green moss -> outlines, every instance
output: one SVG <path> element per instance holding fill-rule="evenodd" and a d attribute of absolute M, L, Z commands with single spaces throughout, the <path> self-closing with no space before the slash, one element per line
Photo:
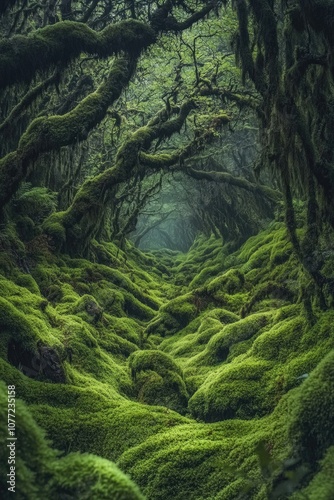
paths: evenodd
<path fill-rule="evenodd" d="M 52 493 L 55 498 L 65 494 L 73 498 L 88 499 L 97 498 L 103 500 L 108 500 L 112 498 L 116 500 L 144 500 L 143 496 L 133 482 L 123 473 L 119 469 L 116 465 L 105 459 L 96 456 L 85 454 L 72 453 L 62 459 L 54 466 L 54 476 L 51 482 Z"/>
<path fill-rule="evenodd" d="M 115 464 L 99 457 L 86 454 L 73 453 L 63 458 L 59 458 L 59 453 L 51 449 L 43 431 L 36 424 L 30 412 L 26 406 L 20 399 L 16 399 L 15 432 L 16 439 L 15 444 L 15 495 L 21 499 L 34 500 L 38 498 L 63 498 L 64 495 L 90 499 L 94 497 L 105 499 L 113 498 L 121 500 L 131 499 L 135 500 L 144 498 L 131 480 L 120 471 Z M 0 414 L 1 422 L 0 441 L 8 445 L 7 420 L 7 388 L 1 381 L 0 389 L 1 406 L 2 410 Z M 8 491 L 7 476 L 10 466 L 2 460 L 1 465 L 1 488 L 4 499 L 11 498 L 13 493 Z"/>
<path fill-rule="evenodd" d="M 66 240 L 66 233 L 65 228 L 63 223 L 64 213 L 62 212 L 58 212 L 51 215 L 44 221 L 43 226 L 43 231 L 51 238 L 53 243 L 57 249 L 60 249 Z"/>
<path fill-rule="evenodd" d="M 330 352 L 311 373 L 302 384 L 297 398 L 290 428 L 291 439 L 295 442 L 299 454 L 308 462 L 313 463 L 322 457 L 327 448 L 333 444 L 334 406 L 334 352 Z"/>
<path fill-rule="evenodd" d="M 17 398 L 18 394 L 16 389 L 15 436 L 17 439 L 15 449 L 16 459 L 15 468 L 16 486 L 14 495 L 21 499 L 34 500 L 38 498 L 48 497 L 50 491 L 48 480 L 52 471 L 52 462 L 56 457 L 56 453 L 50 449 L 45 437 L 44 433 L 36 424 L 26 406 L 21 400 Z M 7 412 L 7 387 L 1 380 L 0 387 L 0 417 L 1 421 L 0 430 L 0 440 L 2 444 L 4 455 L 5 460 L 1 460 L 0 471 L 0 488 L 4 499 L 12 498 L 13 493 L 8 490 L 9 484 L 7 484 L 9 469 L 8 459 L 9 453 L 7 445 L 11 442 L 7 440 L 8 436 L 7 421 L 8 417 Z"/>
<path fill-rule="evenodd" d="M 127 292 L 123 292 L 124 300 L 124 310 L 127 315 L 138 318 L 144 320 L 150 320 L 155 316 L 155 312 L 149 307 L 144 304 L 137 299 L 131 294 Z"/>
<path fill-rule="evenodd" d="M 270 315 L 260 314 L 256 314 L 245 319 L 224 327 L 221 331 L 212 337 L 207 346 L 205 357 L 206 362 L 211 365 L 226 360 L 232 346 L 238 343 L 251 338 L 253 339 L 261 333 L 261 331 L 267 324 L 270 319 Z"/>
<path fill-rule="evenodd" d="M 155 34 L 150 27 L 136 20 L 130 19 L 109 26 L 100 33 L 95 32 L 84 23 L 64 21 L 38 30 L 28 36 L 16 35 L 10 42 L 2 43 L 0 66 L 7 67 L 7 74 L 3 81 L 2 87 L 17 81 L 29 81 L 37 70 L 46 69 L 60 60 L 66 63 L 79 56 L 81 52 L 98 53 L 103 57 L 115 54 L 125 50 L 134 55 L 138 55 L 143 48 L 149 46 L 155 39 Z"/>
<path fill-rule="evenodd" d="M 85 294 L 74 304 L 73 308 L 72 313 L 76 314 L 89 322 L 97 323 L 97 322 L 102 320 L 103 310 L 94 297 L 90 295 Z"/>
<path fill-rule="evenodd" d="M 140 372 L 135 381 L 135 391 L 138 401 L 145 404 L 164 406 L 180 413 L 184 413 L 187 406 L 188 395 L 184 381 L 177 373 L 167 370 L 163 376 L 154 371 L 148 370 L 144 372 Z"/>
<path fill-rule="evenodd" d="M 19 286 L 23 288 L 25 288 L 34 294 L 39 295 L 40 291 L 38 286 L 35 280 L 30 274 L 26 274 L 20 273 L 15 279 L 15 283 Z"/>
<path fill-rule="evenodd" d="M 240 421 L 227 421 L 221 424 L 206 424 L 194 423 L 187 425 L 180 425 L 172 428 L 159 435 L 150 437 L 147 441 L 123 454 L 120 460 L 121 467 L 128 472 L 141 486 L 148 498 L 175 498 L 179 500 L 186 498 L 192 498 L 197 499 L 206 498 L 209 492 L 210 498 L 220 498 L 225 499 L 241 497 L 247 493 L 251 499 L 261 487 L 263 482 L 255 451 L 257 441 L 261 438 L 261 434 L 255 432 L 255 427 Z M 243 459 L 246 454 L 252 459 L 247 461 Z M 231 497 L 231 491 L 235 496 Z"/>
<path fill-rule="evenodd" d="M 159 257 L 140 253 L 127 243 L 123 252 L 112 243 L 100 243 L 95 262 L 63 256 L 37 259 L 31 275 L 20 270 L 11 256 L 8 277 L 0 276 L 1 308 L 0 377 L 7 383 L 16 384 L 18 394 L 30 405 L 26 409 L 29 445 L 39 457 L 33 465 L 25 458 L 20 464 L 25 477 L 21 481 L 32 499 L 65 495 L 110 498 L 141 498 L 137 488 L 108 460 L 118 460 L 118 465 L 134 479 L 148 498 L 201 500 L 208 497 L 229 500 L 240 498 L 261 499 L 269 497 L 286 470 L 286 463 L 297 454 L 310 463 L 310 473 L 302 487 L 314 500 L 319 494 L 327 495 L 332 458 L 332 388 L 333 310 L 321 311 L 314 307 L 315 323 L 308 322 L 300 304 L 287 304 L 273 297 L 264 297 L 254 305 L 263 311 L 240 319 L 239 308 L 251 300 L 265 283 L 279 279 L 294 281 L 283 284 L 292 289 L 301 270 L 292 266 L 293 260 L 282 258 L 285 238 L 282 225 L 278 224 L 249 241 L 231 257 L 222 260 L 222 242 L 214 238 L 199 237 L 188 255 L 165 255 L 170 275 L 165 277 L 152 269 Z M 40 341 L 58 351 L 66 376 L 66 384 L 28 377 L 7 360 L 8 341 L 14 337 L 33 354 Z M 204 287 L 189 290 L 188 284 L 204 268 L 217 265 L 218 274 L 208 279 Z M 47 443 L 35 436 L 36 422 L 44 429 L 56 448 L 70 455 L 57 458 Z M 181 288 L 171 282 L 178 272 L 183 275 Z M 255 253 L 262 267 L 252 267 Z M 261 444 L 266 451 L 264 460 L 260 453 Z"/>
<path fill-rule="evenodd" d="M 14 269 L 15 267 L 12 259 L 8 254 L 4 252 L 0 252 L 0 272 L 6 275 L 7 276 L 9 276 Z"/>
<path fill-rule="evenodd" d="M 297 316 L 297 317 L 280 322 L 267 331 L 255 340 L 253 346 L 253 354 L 258 357 L 268 360 L 276 360 L 283 363 L 299 354 L 300 348 L 300 342 L 304 332 L 307 327 L 307 323 L 303 317 Z"/>
<path fill-rule="evenodd" d="M 331 500 L 333 496 L 334 486 L 334 447 L 330 447 L 326 453 L 325 457 L 321 460 L 320 465 L 320 469 L 307 487 L 303 489 L 300 493 L 296 493 L 292 498 L 295 500 L 300 500 L 303 498 L 307 498 L 310 500 Z"/>
<path fill-rule="evenodd" d="M 15 213 L 29 217 L 33 220 L 34 223 L 39 223 L 56 209 L 56 193 L 53 192 L 43 187 L 34 187 L 28 190 L 24 189 L 23 193 L 19 194 L 15 200 Z"/>
<path fill-rule="evenodd" d="M 235 269 L 231 269 L 222 275 L 212 280 L 207 287 L 207 289 L 210 294 L 214 294 L 218 291 L 223 290 L 229 294 L 233 294 L 242 291 L 245 281 L 243 274 L 239 271 Z"/>
<path fill-rule="evenodd" d="M 31 218 L 27 216 L 18 216 L 16 222 L 16 226 L 18 233 L 18 234 L 22 240 L 27 242 L 32 240 L 32 239 L 40 234 L 40 232 Z"/>
<path fill-rule="evenodd" d="M 189 402 L 189 408 L 192 414 L 197 418 L 210 422 L 230 418 L 251 418 L 265 414 L 270 408 L 270 404 L 267 400 L 266 395 L 267 373 L 272 366 L 267 362 L 248 359 L 242 362 L 229 364 L 221 367 L 217 372 L 212 374 L 192 397 Z"/>
<path fill-rule="evenodd" d="M 191 294 L 188 294 L 183 296 L 178 297 L 168 302 L 168 304 L 162 307 L 161 310 L 163 313 L 167 313 L 177 320 L 177 321 L 181 327 L 185 326 L 195 317 L 196 313 L 196 308 L 195 301 Z"/>
<path fill-rule="evenodd" d="M 151 370 L 155 371 L 161 375 L 163 375 L 168 371 L 176 372 L 177 374 L 181 376 L 182 372 L 181 368 L 177 365 L 169 355 L 161 351 L 155 350 L 147 350 L 143 351 L 139 351 L 133 354 L 129 359 L 129 365 L 131 372 L 133 378 L 135 378 L 140 371 L 144 371 Z"/>
<path fill-rule="evenodd" d="M 174 362 L 170 356 L 160 351 L 148 350 L 144 351 L 138 351 L 132 354 L 129 359 L 129 364 L 132 376 L 135 382 L 135 390 L 137 395 L 138 401 L 148 404 L 165 406 L 176 411 L 183 413 L 187 405 L 188 396 L 181 368 Z"/>
<path fill-rule="evenodd" d="M 153 494 L 156 499 L 173 498 L 180 500 L 186 498 L 204 498 L 208 491 L 211 493 L 217 492 L 217 479 L 218 468 L 224 471 L 224 466 L 223 453 L 220 447 L 219 443 L 213 443 L 204 439 L 201 440 L 197 439 L 192 443 L 190 439 L 179 447 L 177 442 L 170 444 L 165 442 L 159 454 L 154 454 L 146 465 L 141 456 L 136 458 L 140 464 L 141 472 L 139 468 L 131 469 L 131 473 L 139 477 L 145 475 L 147 483 L 144 491 L 150 499 Z M 226 486 L 230 478 L 224 474 L 220 479 L 220 488 Z M 130 457 L 125 456 L 121 463 L 126 462 Z M 155 480 L 152 474 L 156 470 Z M 147 450 L 144 456 L 148 459 Z"/>
<path fill-rule="evenodd" d="M 204 284 L 211 278 L 215 277 L 221 270 L 221 264 L 216 264 L 214 265 L 205 267 L 205 268 L 199 271 L 199 272 L 194 278 L 189 285 L 190 288 L 195 288 L 200 286 Z"/>
<path fill-rule="evenodd" d="M 130 318 L 120 318 L 120 319 L 113 317 L 111 320 L 113 329 L 117 336 L 124 338 L 129 341 L 135 344 L 139 345 L 140 338 L 142 331 L 142 327 L 134 320 Z"/>
<path fill-rule="evenodd" d="M 3 332 L 7 332 L 7 335 L 12 336 L 15 340 L 19 341 L 22 346 L 27 349 L 36 349 L 37 340 L 41 338 L 41 333 L 32 317 L 29 322 L 29 319 L 6 299 L 0 298 L 0 324 Z"/>

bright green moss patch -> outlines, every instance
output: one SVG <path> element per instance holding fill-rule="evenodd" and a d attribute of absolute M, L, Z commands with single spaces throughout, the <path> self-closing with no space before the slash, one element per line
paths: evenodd
<path fill-rule="evenodd" d="M 20 498 L 35 500 L 37 498 L 61 498 L 69 496 L 76 498 L 97 498 L 106 499 L 113 498 L 121 500 L 139 500 L 144 498 L 135 484 L 110 461 L 93 455 L 72 453 L 61 459 L 59 453 L 51 449 L 50 442 L 46 440 L 44 432 L 37 426 L 29 410 L 21 400 L 16 399 L 16 420 L 15 475 L 16 481 L 15 494 Z M 7 414 L 5 410 L 7 406 L 7 388 L 1 382 L 1 427 L 0 438 L 3 446 L 8 444 L 7 435 Z M 9 499 L 14 494 L 8 491 L 7 476 L 9 467 L 5 467 L 5 462 L 1 461 L 1 483 L 2 498 Z"/>
<path fill-rule="evenodd" d="M 159 435 L 151 437 L 144 443 L 124 453 L 119 462 L 120 466 L 134 478 L 148 498 L 176 498 L 180 500 L 184 498 L 192 498 L 197 499 L 206 498 L 209 491 L 210 497 L 229 499 L 232 491 L 237 499 L 247 492 L 250 498 L 265 486 L 265 480 L 262 476 L 255 446 L 268 434 L 268 424 L 263 423 L 262 432 L 256 429 L 252 422 L 234 421 L 227 421 L 221 424 L 208 424 L 194 423 L 186 426 L 182 425 L 174 427 Z"/>
<path fill-rule="evenodd" d="M 251 239 L 230 256 L 219 238 L 199 236 L 187 255 L 161 250 L 147 255 L 126 242 L 122 251 L 113 243 L 94 243 L 92 251 L 95 261 L 44 254 L 32 259 L 30 272 L 19 269 L 13 249 L 21 246 L 13 229 L 7 255 L 8 261 L 0 278 L 1 304 L 0 377 L 7 383 L 15 384 L 18 396 L 26 403 L 17 402 L 25 420 L 18 420 L 23 446 L 20 457 L 21 481 L 29 499 L 67 496 L 85 498 L 153 499 L 236 500 L 242 498 L 265 500 L 281 487 L 303 492 L 313 499 L 328 498 L 331 486 L 333 409 L 333 378 L 334 316 L 332 310 L 320 311 L 314 301 L 312 321 L 304 312 L 301 287 L 309 281 L 296 266 L 282 223 L 277 223 Z M 61 380 L 44 373 L 30 374 L 13 356 L 13 341 L 24 359 L 41 358 L 41 350 L 64 372 Z M 290 483 L 283 485 L 286 472 L 293 478 L 304 464 L 308 471 L 292 489 Z M 30 463 L 27 445 L 36 451 L 36 460 Z M 44 431 L 53 444 L 45 442 Z"/>
<path fill-rule="evenodd" d="M 179 297 L 170 301 L 167 305 L 162 308 L 162 312 L 166 312 L 172 316 L 177 320 L 181 327 L 189 323 L 189 321 L 195 317 L 196 313 L 196 307 L 194 298 L 189 294 L 188 295 Z"/>
<path fill-rule="evenodd" d="M 270 315 L 256 314 L 247 318 L 226 326 L 220 332 L 213 336 L 208 343 L 205 355 L 205 358 L 208 364 L 214 364 L 226 360 L 233 345 L 245 340 L 256 337 L 270 320 Z"/>
<path fill-rule="evenodd" d="M 54 467 L 54 477 L 51 483 L 52 493 L 57 497 L 65 494 L 73 498 L 88 499 L 97 498 L 103 500 L 115 499 L 116 500 L 144 500 L 144 497 L 134 483 L 123 473 L 119 469 L 116 465 L 109 461 L 96 456 L 85 454 L 72 453 L 60 460 Z"/>
<path fill-rule="evenodd" d="M 144 373 L 140 373 L 136 378 L 135 383 L 135 391 L 137 399 L 140 403 L 153 405 L 164 406 L 180 413 L 184 413 L 187 405 L 188 395 L 184 381 L 179 375 L 171 371 L 166 371 L 163 377 L 156 372 L 149 370 Z"/>
<path fill-rule="evenodd" d="M 206 381 L 192 397 L 189 402 L 189 407 L 191 412 L 195 417 L 209 422 L 232 418 L 250 418 L 263 415 L 270 409 L 270 404 L 267 400 L 266 393 L 267 373 L 272 366 L 268 363 L 249 359 L 246 361 L 222 366 L 220 370 L 216 371 L 213 375 L 208 377 Z"/>
<path fill-rule="evenodd" d="M 224 459 L 224 452 L 221 447 L 220 443 L 211 442 L 210 438 L 206 439 L 197 439 L 193 442 L 189 435 L 189 439 L 181 444 L 177 442 L 170 444 L 165 441 L 159 454 L 154 452 L 158 442 L 154 443 L 153 457 L 146 452 L 144 457 L 139 455 L 134 460 L 138 462 L 138 466 L 130 469 L 132 475 L 137 479 L 146 477 L 145 486 L 143 481 L 142 488 L 147 497 L 160 499 L 173 498 L 180 500 L 186 498 L 204 498 L 209 490 L 211 495 L 226 486 L 234 475 L 223 473 L 226 463 Z M 125 456 L 120 463 L 126 467 L 129 457 Z M 217 477 L 220 469 L 220 478 Z"/>
<path fill-rule="evenodd" d="M 8 499 L 15 495 L 22 499 L 33 500 L 40 498 L 47 497 L 50 491 L 48 484 L 48 478 L 52 472 L 52 463 L 56 457 L 56 453 L 50 449 L 49 445 L 45 439 L 45 433 L 37 426 L 25 404 L 19 399 L 16 399 L 16 409 L 15 417 L 17 442 L 21 444 L 15 446 L 16 464 L 15 463 L 16 489 L 14 494 L 8 490 L 7 477 L 9 471 L 7 447 L 8 442 L 7 415 L 7 387 L 2 381 L 0 384 L 0 416 L 1 420 L 0 431 L 0 438 L 2 450 L 2 458 L 0 468 L 0 488 L 4 499 Z M 16 389 L 15 394 L 16 398 L 19 395 Z"/>
<path fill-rule="evenodd" d="M 253 348 L 254 355 L 266 360 L 277 360 L 283 363 L 296 355 L 300 349 L 300 342 L 304 332 L 307 327 L 306 321 L 303 317 L 297 316 L 297 317 L 283 321 L 275 325 L 254 341 Z"/>
<path fill-rule="evenodd" d="M 228 271 L 221 276 L 212 280 L 207 288 L 208 292 L 213 294 L 222 290 L 226 291 L 229 294 L 233 294 L 241 291 L 244 287 L 245 281 L 243 274 L 239 271 L 234 269 Z"/>
<path fill-rule="evenodd" d="M 209 279 L 214 277 L 220 272 L 222 267 L 220 263 L 215 265 L 207 266 L 202 269 L 194 278 L 191 282 L 189 286 L 191 287 L 189 288 L 195 288 L 200 286 L 206 283 Z"/>
<path fill-rule="evenodd" d="M 138 351 L 132 354 L 129 359 L 129 364 L 133 380 L 138 401 L 147 404 L 165 406 L 183 414 L 187 405 L 188 396 L 181 368 L 174 362 L 170 356 L 160 351 L 148 350 L 143 351 Z"/>

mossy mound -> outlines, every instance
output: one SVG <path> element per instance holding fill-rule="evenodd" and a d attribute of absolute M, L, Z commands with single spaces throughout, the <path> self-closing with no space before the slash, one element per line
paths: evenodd
<path fill-rule="evenodd" d="M 1 420 L 0 431 L 0 438 L 2 445 L 2 458 L 0 468 L 0 488 L 4 499 L 8 499 L 16 495 L 21 499 L 35 500 L 37 498 L 45 498 L 49 495 L 48 477 L 52 472 L 52 463 L 56 458 L 56 452 L 50 448 L 45 438 L 45 433 L 38 427 L 26 406 L 20 399 L 16 399 L 15 418 L 15 436 L 17 439 L 15 442 L 15 480 L 16 486 L 14 494 L 8 490 L 9 485 L 7 483 L 10 464 L 8 464 L 9 450 L 11 449 L 6 446 L 12 442 L 8 440 L 7 418 L 8 390 L 13 394 L 12 389 L 14 385 L 10 383 L 10 390 L 1 380 L 0 387 L 0 416 Z M 14 393 L 17 398 L 18 392 L 14 388 Z"/>
<path fill-rule="evenodd" d="M 7 443 L 2 455 L 7 460 L 2 460 L 0 470 L 1 474 L 0 485 L 3 499 L 12 498 L 14 492 L 7 490 L 11 484 L 7 483 L 10 464 L 14 463 L 15 481 L 15 496 L 20 499 L 34 500 L 45 498 L 92 498 L 107 499 L 114 498 L 120 500 L 139 500 L 144 499 L 136 485 L 113 463 L 97 456 L 86 454 L 72 453 L 61 459 L 59 453 L 51 449 L 49 441 L 45 439 L 45 434 L 36 423 L 27 407 L 20 399 L 16 399 L 15 440 L 8 440 L 7 421 L 7 387 L 1 381 L 0 388 L 1 410 L 0 417 L 1 421 L 0 434 L 1 443 Z M 10 442 L 15 444 L 15 461 L 8 464 L 9 448 L 7 453 L 7 446 Z"/>
<path fill-rule="evenodd" d="M 141 482 L 141 487 L 148 498 L 162 499 L 173 498 L 179 500 L 187 498 L 197 499 L 204 498 L 209 494 L 213 497 L 227 485 L 233 476 L 233 472 L 228 471 L 229 468 L 225 459 L 227 452 L 226 444 L 219 440 L 215 439 L 209 429 L 202 429 L 193 425 L 186 430 L 180 426 L 159 436 L 151 438 L 140 446 L 128 451 L 121 457 L 120 466 L 131 472 L 132 477 Z"/>
<path fill-rule="evenodd" d="M 234 294 L 240 292 L 244 288 L 245 280 L 244 276 L 239 270 L 235 269 L 231 269 L 215 279 L 211 280 L 207 288 L 208 292 L 213 294 L 220 291 L 224 291 L 229 294 Z"/>
<path fill-rule="evenodd" d="M 202 420 L 210 422 L 233 418 L 241 418 L 246 419 L 261 416 L 269 410 L 266 392 L 266 386 L 268 382 L 267 373 L 272 366 L 266 362 L 247 359 L 247 361 L 225 365 L 218 371 L 208 377 L 204 383 L 192 397 L 189 402 L 189 409 L 194 416 Z"/>
<path fill-rule="evenodd" d="M 187 404 L 188 396 L 181 368 L 174 362 L 170 356 L 160 351 L 148 350 L 143 351 L 138 351 L 132 354 L 129 359 L 129 363 L 131 374 L 135 384 L 135 390 L 138 401 L 144 403 L 152 405 L 161 405 L 184 414 Z"/>
<path fill-rule="evenodd" d="M 290 428 L 291 438 L 295 440 L 300 456 L 303 456 L 306 461 L 313 464 L 318 460 L 323 457 L 324 453 L 328 447 L 334 444 L 333 425 L 334 427 L 334 350 L 324 358 L 305 380 L 302 385 L 301 390 L 295 402 L 296 404 L 293 415 L 293 421 Z"/>
<path fill-rule="evenodd" d="M 208 365 L 213 365 L 220 362 L 225 361 L 239 343 L 252 339 L 253 342 L 257 335 L 258 336 L 270 320 L 270 315 L 260 314 L 255 314 L 245 319 L 223 327 L 220 332 L 214 335 L 209 341 L 203 356 L 203 361 Z"/>
<path fill-rule="evenodd" d="M 52 494 L 57 498 L 65 496 L 72 498 L 89 499 L 96 498 L 103 500 L 115 499 L 116 500 L 144 500 L 144 497 L 134 483 L 123 473 L 119 469 L 116 465 L 109 461 L 93 455 L 72 453 L 58 461 L 54 467 L 54 477 L 51 482 Z"/>
<path fill-rule="evenodd" d="M 186 295 L 178 297 L 170 301 L 162 308 L 162 312 L 166 312 L 176 319 L 180 327 L 184 327 L 188 324 L 190 320 L 194 318 L 196 314 L 196 308 L 195 301 L 191 294 Z"/>
<path fill-rule="evenodd" d="M 182 376 L 182 370 L 169 355 L 157 350 L 146 350 L 134 353 L 129 359 L 129 364 L 131 371 L 132 377 L 136 378 L 137 374 L 142 371 L 153 370 L 162 375 L 167 371 L 173 371 Z"/>

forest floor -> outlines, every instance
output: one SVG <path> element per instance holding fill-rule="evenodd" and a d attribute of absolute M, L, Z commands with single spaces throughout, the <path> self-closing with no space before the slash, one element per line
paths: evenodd
<path fill-rule="evenodd" d="M 321 311 L 315 301 L 311 313 L 300 291 L 310 286 L 295 257 L 282 222 L 274 222 L 265 231 L 251 238 L 237 251 L 231 254 L 219 238 L 199 236 L 187 255 L 165 250 L 143 254 L 128 243 L 124 252 L 111 243 L 94 243 L 91 261 L 54 255 L 43 238 L 37 238 L 23 248 L 10 228 L 1 243 L 0 264 L 0 327 L 1 419 L 7 421 L 7 385 L 16 385 L 16 478 L 17 498 L 36 500 L 40 498 L 81 499 L 215 500 L 285 498 L 291 494 L 294 499 L 331 500 L 334 487 L 334 439 L 332 430 L 334 422 L 334 310 Z M 6 479 L 8 464 L 1 465 L 1 491 L 9 498 Z M 7 424 L 0 429 L 1 440 L 7 439 Z"/>

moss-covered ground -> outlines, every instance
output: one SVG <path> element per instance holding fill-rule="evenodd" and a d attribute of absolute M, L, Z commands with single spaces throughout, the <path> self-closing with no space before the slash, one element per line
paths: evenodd
<path fill-rule="evenodd" d="M 71 498 L 85 499 L 212 500 L 286 498 L 324 500 L 333 498 L 334 438 L 334 310 L 322 311 L 313 297 L 311 316 L 303 298 L 310 285 L 288 243 L 283 223 L 276 222 L 231 254 L 219 238 L 199 236 L 187 255 L 164 250 L 145 255 L 128 243 L 124 251 L 109 243 L 93 243 L 91 260 L 75 259 L 55 254 L 45 236 L 32 234 L 25 245 L 13 225 L 5 229 L 0 240 L 0 356 L 1 440 L 7 440 L 7 385 L 16 385 L 16 494 L 18 499 Z M 4 498 L 11 498 L 6 485 L 7 451 L 3 445 L 0 488 Z M 334 268 L 327 262 L 326 274 Z"/>

